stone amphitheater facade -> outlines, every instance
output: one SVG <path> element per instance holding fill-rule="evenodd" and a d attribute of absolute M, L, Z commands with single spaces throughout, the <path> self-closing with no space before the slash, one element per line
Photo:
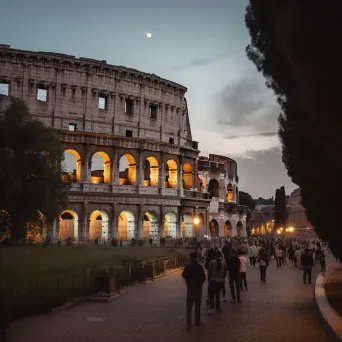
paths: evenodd
<path fill-rule="evenodd" d="M 54 241 L 63 240 L 70 236 L 81 242 L 95 239 L 106 240 L 114 238 L 128 240 L 132 238 L 189 237 L 246 235 L 246 208 L 238 205 L 238 179 L 236 162 L 230 158 L 214 155 L 199 158 L 198 142 L 193 141 L 185 93 L 185 87 L 157 76 L 120 66 L 111 65 L 106 62 L 56 53 L 23 51 L 14 49 L 7 45 L 0 45 L 0 110 L 4 110 L 10 103 L 10 97 L 20 98 L 28 105 L 31 115 L 57 131 L 60 137 L 65 153 L 73 157 L 75 162 L 74 171 L 69 174 L 72 183 L 68 195 L 68 205 L 47 229 Z M 103 158 L 103 169 L 91 170 L 94 154 Z M 126 160 L 127 170 L 120 171 L 121 158 Z"/>

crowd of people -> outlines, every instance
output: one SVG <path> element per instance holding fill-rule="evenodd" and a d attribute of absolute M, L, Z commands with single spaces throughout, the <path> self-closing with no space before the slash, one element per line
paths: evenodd
<path fill-rule="evenodd" d="M 204 248 L 200 241 L 196 244 L 195 251 L 190 254 L 191 262 L 184 269 L 182 274 L 187 286 L 187 325 L 190 329 L 192 322 L 192 310 L 195 306 L 195 322 L 197 326 L 201 325 L 200 313 L 203 285 L 208 282 L 207 302 L 209 315 L 221 311 L 221 303 L 227 301 L 226 280 L 227 278 L 232 302 L 241 303 L 241 291 L 248 291 L 247 266 L 252 267 L 259 266 L 260 278 L 260 283 L 267 283 L 267 270 L 271 260 L 275 260 L 277 267 L 281 267 L 286 263 L 303 270 L 303 284 L 312 283 L 312 268 L 319 264 L 322 272 L 326 272 L 326 245 L 312 234 L 295 234 L 291 236 L 281 237 L 272 235 L 264 236 L 255 236 L 247 238 L 239 237 L 225 240 L 222 247 L 222 240 L 219 244 L 214 242 L 210 248 Z"/>

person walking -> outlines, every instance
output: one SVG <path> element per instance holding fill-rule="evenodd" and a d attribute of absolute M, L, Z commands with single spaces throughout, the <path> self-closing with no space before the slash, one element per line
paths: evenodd
<path fill-rule="evenodd" d="M 243 289 L 248 290 L 247 279 L 246 280 L 247 264 L 247 259 L 246 254 L 242 251 L 240 251 L 239 256 L 240 263 L 239 274 L 240 285 L 240 289 L 243 290 Z"/>
<path fill-rule="evenodd" d="M 182 276 L 186 283 L 187 289 L 186 307 L 187 309 L 187 327 L 190 328 L 192 324 L 192 309 L 195 304 L 195 323 L 197 327 L 201 324 L 200 317 L 200 313 L 202 294 L 202 288 L 204 283 L 206 279 L 205 273 L 203 267 L 198 263 L 197 256 L 197 252 L 193 252 L 189 255 L 191 260 L 190 264 L 186 265 L 182 273 Z"/>
<path fill-rule="evenodd" d="M 210 287 L 209 296 L 209 302 L 210 308 L 208 312 L 209 316 L 213 311 L 215 307 L 218 312 L 221 310 L 220 301 L 220 296 L 225 279 L 227 275 L 227 269 L 226 264 L 223 260 L 221 256 L 221 252 L 217 251 L 215 255 L 215 259 L 212 260 L 209 265 L 208 271 L 209 289 Z"/>
<path fill-rule="evenodd" d="M 311 284 L 312 273 L 312 269 L 314 265 L 314 261 L 312 253 L 310 253 L 309 249 L 305 249 L 304 253 L 302 256 L 301 261 L 303 272 L 303 283 L 306 284 L 308 279 L 309 284 Z"/>
<path fill-rule="evenodd" d="M 262 282 L 266 282 L 266 272 L 268 265 L 268 260 L 267 255 L 264 248 L 261 248 L 259 251 L 258 257 L 260 276 L 260 281 Z"/>
<path fill-rule="evenodd" d="M 255 244 L 253 244 L 248 247 L 248 255 L 250 263 L 251 266 L 255 267 L 256 263 L 256 249 L 254 245 Z"/>
<path fill-rule="evenodd" d="M 228 261 L 227 267 L 228 269 L 229 284 L 231 292 L 232 298 L 232 302 L 236 302 L 236 298 L 239 303 L 241 303 L 240 294 L 240 281 L 239 277 L 240 269 L 240 265 L 241 263 L 239 258 L 235 249 L 231 250 L 231 255 Z"/>
<path fill-rule="evenodd" d="M 206 255 L 204 265 L 205 268 L 208 272 L 209 266 L 211 261 L 215 259 L 215 252 L 213 248 L 209 248 L 211 249 L 208 249 Z M 209 300 L 210 286 L 210 282 L 208 278 L 208 289 L 206 301 L 206 304 L 209 305 Z"/>
<path fill-rule="evenodd" d="M 320 263 L 321 267 L 321 272 L 325 273 L 326 271 L 326 258 L 325 251 L 323 250 L 321 250 L 319 258 Z"/>
<path fill-rule="evenodd" d="M 275 250 L 275 254 L 277 265 L 277 267 L 281 267 L 283 259 L 283 251 L 278 245 Z"/>

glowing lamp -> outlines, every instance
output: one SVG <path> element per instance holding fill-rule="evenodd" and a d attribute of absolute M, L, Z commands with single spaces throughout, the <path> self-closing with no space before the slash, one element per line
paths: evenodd
<path fill-rule="evenodd" d="M 197 218 L 195 218 L 193 222 L 194 222 L 195 225 L 199 224 L 199 219 Z"/>

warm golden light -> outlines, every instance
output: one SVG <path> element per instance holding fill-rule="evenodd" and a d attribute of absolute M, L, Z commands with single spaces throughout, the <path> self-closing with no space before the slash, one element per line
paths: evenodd
<path fill-rule="evenodd" d="M 290 229 L 286 228 L 286 232 L 290 231 L 288 230 Z"/>
<path fill-rule="evenodd" d="M 278 228 L 277 233 L 277 234 L 281 234 L 281 232 Z"/>
<path fill-rule="evenodd" d="M 194 221 L 193 221 L 195 225 L 199 224 L 199 222 L 200 222 L 198 218 L 194 218 Z"/>
<path fill-rule="evenodd" d="M 280 231 L 283 231 L 283 228 L 279 228 Z"/>
<path fill-rule="evenodd" d="M 294 228 L 292 227 L 287 228 L 289 229 L 289 232 L 293 232 L 294 230 Z"/>

